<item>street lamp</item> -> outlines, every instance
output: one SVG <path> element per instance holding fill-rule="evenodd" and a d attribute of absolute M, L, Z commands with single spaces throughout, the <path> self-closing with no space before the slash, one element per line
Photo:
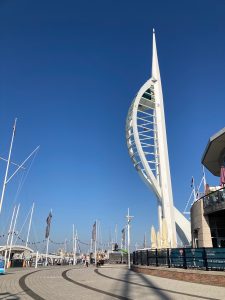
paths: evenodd
<path fill-rule="evenodd" d="M 127 235 L 128 251 L 128 269 L 130 269 L 130 223 L 133 217 L 134 216 L 130 216 L 129 209 L 128 207 L 128 213 L 126 217 L 127 219 Z"/>

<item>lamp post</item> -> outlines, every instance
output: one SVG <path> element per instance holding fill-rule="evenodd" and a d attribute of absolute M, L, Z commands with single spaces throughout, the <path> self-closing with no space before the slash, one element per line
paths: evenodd
<path fill-rule="evenodd" d="M 128 251 L 128 268 L 129 270 L 131 266 L 130 265 L 130 223 L 133 217 L 134 216 L 130 216 L 129 209 L 128 207 L 128 213 L 126 217 L 127 219 L 127 235 Z"/>

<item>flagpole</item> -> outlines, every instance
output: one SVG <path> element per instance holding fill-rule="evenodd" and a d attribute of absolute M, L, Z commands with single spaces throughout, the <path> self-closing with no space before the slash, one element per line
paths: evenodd
<path fill-rule="evenodd" d="M 74 223 L 73 226 L 73 240 L 72 238 L 73 242 L 73 265 L 75 265 L 75 242 L 74 229 Z"/>
<path fill-rule="evenodd" d="M 48 235 L 46 246 L 46 255 L 45 262 L 45 266 L 47 266 L 47 258 L 48 254 L 49 242 L 49 237 Z"/>
<path fill-rule="evenodd" d="M 143 245 L 145 249 L 146 247 L 146 233 L 145 231 L 144 238 L 144 242 Z"/>
<path fill-rule="evenodd" d="M 75 266 L 77 262 L 76 258 L 77 248 L 77 231 L 76 229 L 75 235 L 75 239 L 74 252 L 74 264 Z"/>
<path fill-rule="evenodd" d="M 90 248 L 91 246 L 91 251 L 89 252 L 93 252 L 93 239 L 91 237 L 91 244 Z"/>
<path fill-rule="evenodd" d="M 50 224 L 47 224 L 48 227 L 49 225 L 49 230 L 47 239 L 46 244 L 46 253 L 45 262 L 45 266 L 47 266 L 47 262 L 48 252 L 49 246 L 50 232 Z M 52 210 L 51 208 L 50 214 L 52 215 Z M 51 223 L 51 220 L 50 221 Z"/>
<path fill-rule="evenodd" d="M 64 247 L 65 255 L 66 257 L 67 244 L 67 238 L 65 238 Z"/>
<path fill-rule="evenodd" d="M 127 233 L 126 235 L 127 224 L 125 227 L 125 243 L 124 241 L 125 246 L 125 250 L 127 250 Z"/>
<path fill-rule="evenodd" d="M 38 264 L 38 250 L 36 254 L 35 268 L 37 268 Z"/>
<path fill-rule="evenodd" d="M 13 132 L 12 135 L 10 147 L 8 157 L 6 169 L 5 174 L 3 185 L 1 197 L 0 204 L 0 212 L 1 214 L 2 207 L 4 196 L 6 184 L 7 179 L 8 175 L 8 171 L 11 157 L 11 155 L 13 144 L 15 134 L 17 119 L 17 117 L 14 122 Z"/>
<path fill-rule="evenodd" d="M 117 223 L 115 226 L 115 242 L 117 245 Z"/>
<path fill-rule="evenodd" d="M 97 219 L 96 221 L 96 226 L 95 233 L 96 231 L 95 238 L 95 266 L 97 266 Z"/>

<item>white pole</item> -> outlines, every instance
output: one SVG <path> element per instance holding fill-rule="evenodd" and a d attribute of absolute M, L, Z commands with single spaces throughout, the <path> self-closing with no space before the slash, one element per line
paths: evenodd
<path fill-rule="evenodd" d="M 37 268 L 38 264 L 38 250 L 36 254 L 35 268 Z"/>
<path fill-rule="evenodd" d="M 7 261 L 7 267 L 9 262 L 9 259 L 10 261 L 11 251 L 13 240 L 15 229 L 18 215 L 20 207 L 20 203 L 17 208 L 16 214 L 13 226 L 12 234 L 10 244 L 9 253 Z"/>
<path fill-rule="evenodd" d="M 74 223 L 72 229 L 73 227 L 73 239 L 72 237 L 73 245 L 73 265 L 75 265 L 75 238 L 74 233 L 75 235 L 74 228 Z"/>
<path fill-rule="evenodd" d="M 129 211 L 129 207 L 128 209 L 128 215 L 126 216 L 127 220 L 127 234 L 128 250 L 128 268 L 129 270 L 131 266 L 130 259 L 130 223 L 133 217 L 134 216 L 130 216 Z"/>
<path fill-rule="evenodd" d="M 64 243 L 64 247 L 65 255 L 66 257 L 67 245 L 67 238 L 66 238 Z"/>
<path fill-rule="evenodd" d="M 127 233 L 128 247 L 128 269 L 130 269 L 130 230 L 129 215 L 129 207 L 128 210 L 128 218 L 127 216 L 128 221 L 127 228 L 128 232 Z"/>
<path fill-rule="evenodd" d="M 49 228 L 48 237 L 46 243 L 46 251 L 45 262 L 45 266 L 47 266 L 47 262 L 48 252 L 49 246 L 50 232 L 50 226 Z M 51 210 L 51 216 L 52 214 L 52 208 Z M 47 225 L 48 227 L 48 224 Z"/>
<path fill-rule="evenodd" d="M 89 252 L 93 252 L 93 239 L 91 237 L 91 244 L 90 248 L 91 246 L 91 251 Z"/>
<path fill-rule="evenodd" d="M 193 178 L 193 189 L 194 197 L 194 201 L 198 200 L 196 198 L 196 190 L 195 186 L 194 177 Z"/>
<path fill-rule="evenodd" d="M 96 221 L 96 228 L 95 241 L 95 266 L 97 266 L 97 219 Z"/>
<path fill-rule="evenodd" d="M 96 225 L 96 229 L 97 227 L 96 232 L 96 236 L 98 236 L 98 240 L 97 237 L 96 238 L 96 242 L 97 240 L 96 244 L 97 242 L 96 247 L 97 251 L 100 247 L 100 220 L 97 225 L 97 222 Z"/>
<path fill-rule="evenodd" d="M 13 212 L 11 220 L 9 229 L 7 239 L 6 248 L 4 258 L 4 263 L 5 261 L 4 265 L 4 269 L 6 269 L 6 261 L 8 249 L 8 245 L 10 236 L 12 234 L 11 229 L 12 231 L 12 223 L 13 221 L 16 208 L 16 205 L 13 210 Z"/>
<path fill-rule="evenodd" d="M 11 141 L 8 157 L 6 169 L 3 185 L 1 197 L 0 204 L 0 212 L 1 214 L 2 207 L 4 196 L 6 184 L 8 173 L 9 166 L 10 162 L 12 149 L 13 143 L 14 138 L 15 134 L 17 119 L 16 117 L 14 124 L 12 136 Z"/>
<path fill-rule="evenodd" d="M 76 265 L 77 261 L 76 257 L 77 249 L 77 231 L 76 229 L 75 238 L 74 252 L 74 265 Z"/>
<path fill-rule="evenodd" d="M 49 236 L 48 236 L 46 244 L 46 253 L 45 262 L 45 266 L 47 266 L 47 259 L 48 255 L 49 241 Z"/>
<path fill-rule="evenodd" d="M 26 246 L 27 248 L 29 237 L 31 227 L 32 217 L 33 217 L 34 203 L 33 203 L 31 211 L 31 214 L 29 223 L 27 237 L 26 242 Z"/>
<path fill-rule="evenodd" d="M 98 246 L 99 250 L 101 247 L 101 249 L 103 253 L 103 248 L 102 237 L 101 224 L 99 220 L 98 231 L 98 241 L 99 239 Z"/>
<path fill-rule="evenodd" d="M 127 234 L 125 229 L 125 250 L 127 250 Z M 127 230 L 127 226 L 126 224 L 126 228 Z"/>
<path fill-rule="evenodd" d="M 203 165 L 203 181 L 204 187 L 204 191 L 205 193 L 206 183 L 205 169 Z"/>
<path fill-rule="evenodd" d="M 117 245 L 118 240 L 117 242 L 117 223 L 115 226 L 115 242 Z"/>

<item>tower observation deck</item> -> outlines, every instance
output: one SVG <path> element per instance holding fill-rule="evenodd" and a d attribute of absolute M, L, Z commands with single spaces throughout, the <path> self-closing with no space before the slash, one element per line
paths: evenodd
<path fill-rule="evenodd" d="M 134 166 L 143 180 L 156 196 L 158 208 L 158 212 L 159 230 L 162 236 L 162 227 L 163 219 L 167 226 L 168 238 L 168 245 L 171 247 L 177 247 L 177 234 L 184 245 L 189 245 L 191 240 L 191 233 L 190 222 L 185 218 L 181 212 L 174 207 L 170 171 L 166 131 L 166 125 L 165 121 L 163 97 L 156 45 L 155 33 L 153 29 L 153 42 L 152 65 L 152 77 L 140 88 L 129 109 L 126 124 L 126 135 L 128 150 L 129 154 Z"/>

